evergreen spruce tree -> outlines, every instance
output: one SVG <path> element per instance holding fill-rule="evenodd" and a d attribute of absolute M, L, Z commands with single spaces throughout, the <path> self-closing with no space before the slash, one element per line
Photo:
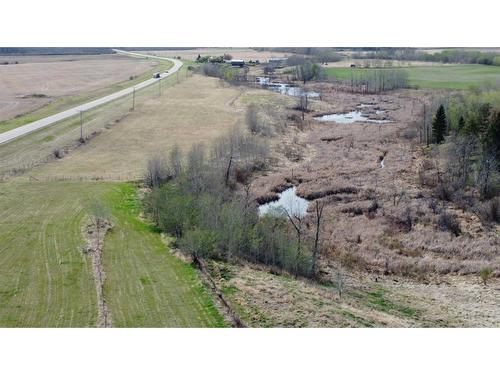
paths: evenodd
<path fill-rule="evenodd" d="M 443 142 L 446 129 L 446 118 L 445 111 L 443 105 L 440 105 L 440 106 L 437 111 L 432 123 L 432 133 L 434 141 L 439 144 Z"/>
<path fill-rule="evenodd" d="M 465 127 L 465 121 L 463 116 L 460 116 L 458 123 L 458 131 L 463 131 L 463 130 Z"/>

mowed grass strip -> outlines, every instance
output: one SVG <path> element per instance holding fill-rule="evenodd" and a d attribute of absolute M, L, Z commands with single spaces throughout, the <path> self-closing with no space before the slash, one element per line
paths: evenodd
<path fill-rule="evenodd" d="M 470 87 L 487 85 L 500 86 L 500 66 L 491 66 L 476 64 L 462 64 L 460 65 L 419 66 L 404 68 L 395 68 L 398 69 L 403 69 L 409 73 L 409 84 L 420 88 L 443 89 L 469 89 Z M 371 68 L 330 67 L 326 69 L 328 77 L 346 80 L 350 80 L 352 75 L 362 74 Z"/>
<path fill-rule="evenodd" d="M 105 295 L 112 314 L 114 326 L 119 327 L 219 327 L 224 326 L 223 319 L 216 309 L 211 298 L 207 293 L 193 267 L 174 257 L 163 242 L 159 234 L 152 226 L 139 219 L 140 206 L 135 189 L 129 184 L 118 184 L 113 192 L 107 195 L 107 199 L 113 208 L 113 216 L 118 224 L 107 234 L 104 250 L 104 266 L 106 273 Z"/>
<path fill-rule="evenodd" d="M 106 203 L 112 209 L 114 228 L 107 235 L 105 245 L 105 268 L 108 278 L 105 287 L 105 293 L 116 326 L 140 327 L 145 326 L 177 326 L 181 327 L 222 326 L 224 322 L 214 306 L 210 297 L 202 286 L 194 269 L 173 257 L 162 242 L 159 234 L 137 218 L 139 208 L 134 188 L 130 185 L 99 182 L 10 182 L 0 184 L 0 296 L 0 327 L 96 327 L 97 316 L 96 293 L 90 260 L 80 252 L 85 242 L 80 231 L 87 217 L 86 209 L 91 200 L 98 199 Z"/>

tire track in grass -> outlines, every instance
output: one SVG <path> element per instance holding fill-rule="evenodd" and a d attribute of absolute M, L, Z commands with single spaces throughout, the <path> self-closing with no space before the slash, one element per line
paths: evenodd
<path fill-rule="evenodd" d="M 41 183 L 9 182 L 2 185 L 2 197 L 0 197 L 0 211 L 10 213 L 0 217 L 0 327 L 78 327 L 95 326 L 96 315 L 94 309 L 96 303 L 91 270 L 80 253 L 80 246 L 83 242 L 80 230 L 84 204 L 89 195 L 99 196 L 104 188 L 97 183 Z"/>

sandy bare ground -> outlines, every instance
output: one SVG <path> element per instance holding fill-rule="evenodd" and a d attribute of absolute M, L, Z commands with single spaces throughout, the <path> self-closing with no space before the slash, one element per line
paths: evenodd
<path fill-rule="evenodd" d="M 17 64 L 0 65 L 0 121 L 9 119 L 21 114 L 27 113 L 43 106 L 59 98 L 76 95 L 106 87 L 116 83 L 128 80 L 132 76 L 140 75 L 154 66 L 158 63 L 151 60 L 141 60 L 119 55 L 96 55 L 79 57 L 75 56 L 58 57 L 50 56 L 8 57 L 21 63 Z M 4 60 L 0 56 L 0 62 Z"/>
<path fill-rule="evenodd" d="M 148 52 L 160 56 L 181 56 L 182 59 L 191 60 L 195 60 L 198 55 L 205 56 L 219 56 L 228 53 L 235 59 L 254 60 L 258 60 L 261 62 L 267 62 L 268 59 L 274 57 L 285 57 L 291 55 L 290 53 L 277 52 L 271 51 L 259 51 L 248 48 L 198 48 L 196 49 L 168 51 L 150 51 Z"/>

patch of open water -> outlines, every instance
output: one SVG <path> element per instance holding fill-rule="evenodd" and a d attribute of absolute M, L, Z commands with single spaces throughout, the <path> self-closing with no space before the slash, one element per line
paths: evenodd
<path fill-rule="evenodd" d="M 296 193 L 296 187 L 294 186 L 279 193 L 279 199 L 275 201 L 269 202 L 259 206 L 259 215 L 262 216 L 266 214 L 278 214 L 276 215 L 284 214 L 283 210 L 285 210 L 289 215 L 302 217 L 306 215 L 309 201 L 303 198 L 299 197 Z"/>

